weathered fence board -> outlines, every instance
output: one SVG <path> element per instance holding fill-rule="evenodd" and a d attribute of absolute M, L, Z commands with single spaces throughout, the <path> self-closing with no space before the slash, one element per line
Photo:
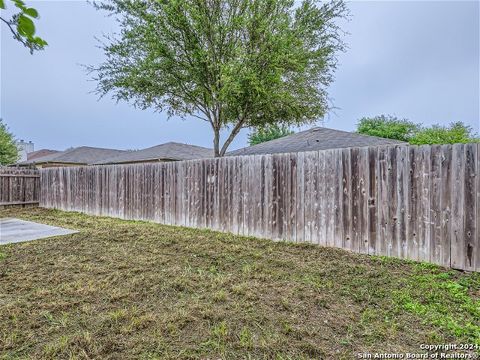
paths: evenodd
<path fill-rule="evenodd" d="M 39 196 L 40 176 L 38 170 L 17 168 L 11 167 L 0 167 L 0 206 L 27 205 L 38 205 L 39 201 Z"/>
<path fill-rule="evenodd" d="M 476 144 L 465 144 L 465 175 L 464 210 L 465 237 L 464 235 L 466 252 L 465 269 L 470 270 L 475 270 L 476 256 L 478 241 L 476 230 L 477 217 L 476 210 L 476 182 L 477 148 Z"/>
<path fill-rule="evenodd" d="M 477 162 L 476 185 L 477 192 L 476 201 L 476 214 L 477 224 L 476 255 L 476 263 L 475 267 L 476 271 L 480 271 L 480 239 L 479 241 L 480 235 L 480 142 L 477 145 Z"/>
<path fill-rule="evenodd" d="M 150 164 L 55 168 L 41 169 L 41 206 L 130 219 L 152 220 L 160 223 L 211 229 L 273 239 L 312 243 L 342 248 L 357 252 L 431 262 L 460 269 L 480 271 L 480 144 L 459 144 L 436 146 L 397 146 L 339 149 L 317 152 L 248 156 Z"/>

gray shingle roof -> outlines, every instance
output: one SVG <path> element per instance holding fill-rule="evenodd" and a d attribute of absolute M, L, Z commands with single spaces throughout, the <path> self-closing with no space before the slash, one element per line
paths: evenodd
<path fill-rule="evenodd" d="M 56 153 L 26 161 L 19 163 L 20 165 L 25 164 L 61 163 L 72 164 L 80 164 L 78 165 L 90 164 L 125 153 L 129 153 L 127 151 L 121 150 L 110 149 L 82 146 Z"/>
<path fill-rule="evenodd" d="M 61 152 L 57 150 L 43 149 L 42 149 L 40 150 L 34 151 L 27 154 L 27 160 L 32 160 L 38 158 L 43 157 Z"/>
<path fill-rule="evenodd" d="M 376 146 L 394 144 L 406 144 L 400 141 L 371 136 L 321 127 L 314 127 L 314 128 L 277 139 L 232 151 L 227 154 L 229 156 L 282 153 L 321 150 L 341 148 L 372 146 Z"/>
<path fill-rule="evenodd" d="M 150 161 L 175 160 L 187 160 L 213 157 L 213 150 L 211 149 L 198 146 L 173 142 L 169 142 L 141 150 L 130 152 L 96 162 L 96 164 L 115 164 Z"/>

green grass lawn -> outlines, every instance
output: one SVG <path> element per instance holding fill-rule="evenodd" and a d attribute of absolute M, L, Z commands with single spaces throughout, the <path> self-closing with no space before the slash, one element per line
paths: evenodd
<path fill-rule="evenodd" d="M 420 352 L 419 344 L 456 343 L 480 343 L 480 275 L 448 270 L 432 265 L 354 254 L 342 250 L 248 238 L 209 231 L 166 226 L 34 208 L 1 210 L 0 216 L 14 217 L 81 230 L 71 235 L 0 247 L 0 359 L 32 358 L 37 359 L 143 359 L 196 358 L 299 359 L 353 359 L 358 352 Z"/>

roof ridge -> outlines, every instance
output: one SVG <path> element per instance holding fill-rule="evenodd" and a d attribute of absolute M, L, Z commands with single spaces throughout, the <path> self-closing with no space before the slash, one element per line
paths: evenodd
<path fill-rule="evenodd" d="M 82 146 L 75 147 L 72 149 L 70 150 L 83 149 L 91 149 L 102 150 L 119 151 L 128 151 L 126 150 L 110 148 L 99 147 L 89 146 L 82 145 Z"/>
<path fill-rule="evenodd" d="M 163 144 L 159 144 L 156 146 L 160 145 L 173 144 L 183 145 L 192 146 L 201 147 L 203 146 L 192 144 L 191 144 L 184 142 L 172 141 L 168 141 L 170 142 L 161 143 Z"/>
<path fill-rule="evenodd" d="M 136 151 L 109 157 L 100 161 L 95 162 L 95 164 L 103 164 L 122 163 L 144 161 L 152 161 L 169 159 L 170 160 L 188 160 L 198 158 L 204 158 L 210 155 L 213 157 L 213 149 L 190 144 L 171 141 L 142 149 Z"/>
<path fill-rule="evenodd" d="M 361 134 L 354 132 L 329 128 L 322 126 L 315 126 L 305 130 L 275 139 L 254 145 L 241 148 L 229 152 L 228 155 L 232 156 L 239 155 L 258 154 L 277 153 L 298 152 L 324 149 L 343 148 L 366 146 L 373 146 L 401 144 L 406 143 L 397 140 Z"/>

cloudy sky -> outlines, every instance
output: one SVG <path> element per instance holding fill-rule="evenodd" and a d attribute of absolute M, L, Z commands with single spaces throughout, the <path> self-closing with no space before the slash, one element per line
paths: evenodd
<path fill-rule="evenodd" d="M 350 33 L 345 39 L 349 47 L 348 51 L 341 55 L 335 83 L 329 89 L 335 109 L 324 120 L 324 126 L 345 130 L 354 130 L 359 117 L 381 114 L 391 114 L 425 124 L 447 124 L 453 121 L 463 121 L 480 132 L 479 94 L 479 24 L 480 10 L 478 1 L 355 1 L 349 3 L 352 18 L 343 28 Z M 176 141 L 211 147 L 211 130 L 207 124 L 195 119 L 184 121 L 173 119 L 167 120 L 166 114 L 137 110 L 124 103 L 118 104 L 107 98 L 100 100 L 91 92 L 95 87 L 79 64 L 99 64 L 104 57 L 93 37 L 116 31 L 115 22 L 83 1 L 30 1 L 40 12 L 41 18 L 37 25 L 38 33 L 50 43 L 46 50 L 32 55 L 11 38 L 5 27 L 1 26 L 1 79 L 0 114 L 17 138 L 34 141 L 36 149 L 45 148 L 60 149 L 83 145 L 124 149 L 138 149 L 169 141 Z M 246 145 L 247 134 L 245 130 L 234 143 L 232 149 Z"/>

